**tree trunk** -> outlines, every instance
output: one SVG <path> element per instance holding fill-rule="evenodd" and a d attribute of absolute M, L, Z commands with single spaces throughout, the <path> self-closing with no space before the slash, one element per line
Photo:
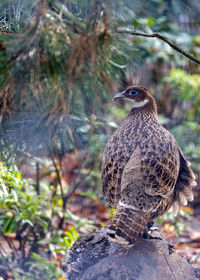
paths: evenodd
<path fill-rule="evenodd" d="M 172 246 L 166 241 L 160 238 L 142 239 L 138 240 L 133 246 L 126 246 L 111 242 L 108 240 L 104 229 L 101 229 L 92 234 L 81 237 L 76 241 L 67 254 L 67 260 L 64 265 L 65 277 L 68 280 L 132 280 L 193 280 L 200 279 L 200 275 L 199 270 L 195 270 L 186 260 L 174 251 Z"/>

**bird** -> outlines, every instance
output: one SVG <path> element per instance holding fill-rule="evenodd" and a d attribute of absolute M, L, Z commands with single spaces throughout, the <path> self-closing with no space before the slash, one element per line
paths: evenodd
<path fill-rule="evenodd" d="M 186 205 L 188 201 L 193 201 L 193 187 L 196 186 L 195 176 L 190 167 L 190 163 L 186 159 L 172 134 L 160 124 L 158 119 L 156 102 L 150 91 L 139 85 L 131 85 L 123 91 L 118 93 L 114 96 L 114 100 L 124 100 L 131 104 L 131 109 L 128 115 L 115 132 L 110 136 L 104 150 L 102 164 L 102 188 L 104 197 L 110 206 L 116 209 L 115 215 L 108 223 L 105 227 L 107 235 L 110 241 L 128 245 L 134 244 L 137 240 L 145 236 L 152 225 L 155 218 L 161 216 L 165 213 L 172 207 L 175 216 L 177 214 L 181 205 Z"/>

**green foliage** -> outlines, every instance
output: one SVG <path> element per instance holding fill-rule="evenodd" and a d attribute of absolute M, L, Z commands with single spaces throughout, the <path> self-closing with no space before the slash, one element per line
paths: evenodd
<path fill-rule="evenodd" d="M 96 229 L 96 227 L 94 225 L 93 221 L 89 220 L 86 218 L 81 218 L 78 216 L 73 214 L 71 211 L 67 210 L 66 212 L 66 216 L 69 222 L 70 222 L 75 225 L 73 226 L 75 227 L 70 228 L 70 229 L 73 233 L 83 227 L 86 229 L 89 229 L 90 231 Z M 74 237 L 78 236 L 77 235 L 76 233 Z M 72 230 L 75 229 L 75 231 Z"/>
<path fill-rule="evenodd" d="M 188 49 L 195 53 L 198 52 L 198 38 L 194 39 L 185 32 L 177 32 L 178 25 L 173 17 L 177 10 L 184 13 L 186 5 L 181 1 L 176 1 L 172 4 L 161 0 L 152 0 L 148 2 L 138 0 L 133 2 L 129 0 L 117 1 L 73 1 L 67 0 L 45 1 L 47 0 L 26 2 L 19 0 L 15 3 L 7 0 L 0 7 L 0 15 L 2 19 L 0 27 L 0 37 L 1 41 L 0 50 L 0 78 L 1 96 L 5 101 L 0 105 L 1 115 L 1 122 L 0 139 L 4 140 L 0 145 L 0 149 L 6 147 L 18 156 L 26 150 L 33 152 L 61 155 L 76 148 L 82 148 L 87 145 L 93 116 L 100 118 L 106 113 L 108 95 L 115 81 L 115 88 L 120 85 L 124 72 L 131 68 L 137 71 L 144 59 L 148 62 L 160 63 L 169 60 L 172 66 L 185 64 L 185 59 L 181 59 L 168 45 L 158 39 L 152 39 L 138 37 L 130 38 L 126 35 L 119 34 L 115 31 L 115 27 L 137 28 L 148 33 L 155 32 L 160 32 L 170 39 L 179 41 Z M 195 44 L 195 48 L 191 48 L 191 44 Z"/>
<path fill-rule="evenodd" d="M 172 69 L 170 75 L 164 78 L 164 81 L 169 82 L 173 90 L 173 100 L 177 100 L 180 112 L 179 117 L 179 124 L 175 126 L 171 129 L 183 151 L 192 164 L 192 167 L 196 173 L 199 173 L 200 155 L 200 129 L 199 125 L 200 117 L 200 97 L 199 93 L 200 89 L 200 74 L 187 74 L 184 70 L 180 69 Z"/>
<path fill-rule="evenodd" d="M 58 264 L 60 258 L 82 232 L 95 230 L 94 222 L 76 215 L 66 208 L 74 199 L 69 194 L 71 189 L 78 187 L 79 198 L 95 199 L 102 198 L 101 185 L 101 165 L 103 150 L 108 137 L 125 117 L 131 107 L 111 104 L 112 92 L 131 83 L 142 82 L 150 88 L 160 104 L 160 121 L 171 130 L 187 157 L 192 163 L 192 167 L 198 174 L 199 170 L 200 147 L 199 110 L 200 106 L 199 87 L 199 73 L 197 68 L 159 39 L 136 37 L 120 34 L 115 30 L 122 28 L 150 33 L 157 32 L 174 41 L 196 57 L 200 55 L 198 28 L 199 7 L 194 0 L 178 0 L 174 1 L 156 0 L 147 1 L 141 0 L 98 1 L 72 0 L 41 1 L 3 0 L 0 4 L 0 155 L 12 168 L 0 162 L 0 225 L 1 241 L 10 249 L 4 254 L 0 254 L 0 273 L 6 280 L 10 274 L 17 279 L 58 279 L 62 274 Z M 76 148 L 81 153 L 80 170 L 76 169 L 72 172 L 78 179 L 70 185 L 62 181 L 61 168 L 57 162 L 62 162 L 62 156 Z M 18 167 L 26 156 L 27 164 L 33 171 L 37 163 L 43 171 L 38 182 L 35 178 L 23 180 L 20 171 L 13 165 L 12 158 L 18 158 Z M 169 212 L 161 222 L 171 222 L 178 232 L 183 229 L 183 219 L 174 219 Z M 189 18 L 197 28 L 188 32 L 188 26 L 180 27 L 179 15 Z M 107 216 L 113 217 L 114 213 L 111 209 Z M 184 66 L 187 72 L 178 68 Z M 43 159 L 43 155 L 48 155 L 48 159 Z"/>
<path fill-rule="evenodd" d="M 200 121 L 200 93 L 199 95 L 200 89 L 200 75 L 198 74 L 189 74 L 185 71 L 181 69 L 172 69 L 170 76 L 166 77 L 164 81 L 170 82 L 172 87 L 176 90 L 174 98 L 177 97 L 179 101 L 183 101 L 187 102 L 187 106 L 185 111 L 185 118 L 190 121 Z"/>
<path fill-rule="evenodd" d="M 4 0 L 0 2 L 0 7 L 3 12 L 0 15 L 0 30 L 3 30 L 7 32 L 18 32 L 24 29 L 26 25 L 32 21 L 33 19 L 35 7 L 37 1 L 31 1 L 16 0 L 11 2 L 11 1 Z"/>
<path fill-rule="evenodd" d="M 47 259 L 43 258 L 39 255 L 35 253 L 33 253 L 32 256 L 32 261 L 26 263 L 31 266 L 31 272 L 25 273 L 23 272 L 23 279 L 26 280 L 41 280 L 39 279 L 45 280 L 47 279 L 58 280 L 59 277 L 62 277 L 63 273 L 62 270 L 56 267 L 56 263 L 52 261 L 48 261 Z M 14 279 L 18 280 L 22 279 L 22 278 L 18 278 L 15 276 L 16 278 Z"/>
<path fill-rule="evenodd" d="M 9 268 L 12 272 L 16 279 L 47 279 L 58 279 L 58 276 L 61 276 L 61 271 L 56 266 L 57 262 L 52 262 L 48 260 L 48 256 L 57 260 L 58 254 L 64 256 L 65 252 L 78 237 L 80 229 L 94 230 L 94 226 L 92 221 L 74 215 L 71 211 L 67 210 L 63 213 L 63 205 L 61 195 L 59 191 L 54 194 L 56 198 L 50 199 L 55 191 L 46 181 L 41 184 L 41 194 L 38 195 L 34 185 L 30 184 L 30 180 L 21 179 L 21 174 L 17 169 L 9 168 L 0 161 L 0 225 L 1 241 L 10 248 L 5 259 L 0 253 L 0 271 L 2 275 L 6 274 L 6 269 Z M 65 217 L 65 221 L 74 226 L 70 226 L 68 230 L 59 229 L 57 223 L 51 221 L 56 220 L 60 217 Z M 6 259 L 7 266 L 3 266 Z"/>
<path fill-rule="evenodd" d="M 0 204 L 1 212 L 0 221 L 0 225 L 2 233 L 5 234 L 17 232 L 22 230 L 25 231 L 27 230 L 31 231 L 35 228 L 40 227 L 41 229 L 41 235 L 43 230 L 46 230 L 48 225 L 46 219 L 48 218 L 42 213 L 40 204 L 39 197 L 35 196 L 35 191 L 32 186 L 28 185 L 26 181 L 21 179 L 21 175 L 19 171 L 15 172 L 5 168 L 1 163 L 2 170 L 0 176 L 0 185 L 2 186 L 2 190 Z M 31 235 L 28 236 L 31 238 Z"/>
<path fill-rule="evenodd" d="M 34 253 L 33 253 L 31 257 L 31 261 L 30 261 L 25 264 L 30 267 L 31 267 L 31 271 L 24 270 L 20 265 L 20 264 L 16 262 L 16 259 L 14 259 L 10 256 L 4 256 L 0 255 L 0 275 L 6 279 L 6 275 L 5 270 L 9 271 L 13 278 L 13 279 L 18 280 L 41 280 L 39 279 L 45 280 L 47 279 L 58 280 L 60 276 L 61 278 L 63 273 L 57 266 L 56 268 L 56 264 L 54 261 L 50 261 L 46 258 L 41 258 L 38 254 Z"/>
<path fill-rule="evenodd" d="M 89 132 L 91 112 L 95 111 L 95 114 L 100 114 L 103 110 L 103 106 L 98 106 L 106 101 L 106 94 L 111 85 L 111 79 L 120 77 L 121 66 L 125 64 L 128 57 L 119 52 L 115 44 L 115 39 L 108 31 L 109 23 L 104 15 L 105 8 L 95 0 L 95 16 L 93 12 L 94 4 L 72 3 L 68 0 L 65 7 L 60 1 L 55 1 L 51 4 L 47 1 L 40 1 L 35 12 L 35 16 L 26 29 L 13 32 L 8 35 L 1 34 L 2 42 L 0 53 L 0 60 L 2 67 L 0 84 L 2 88 L 2 95 L 5 103 L 1 106 L 1 116 L 2 116 L 0 137 L 7 148 L 23 151 L 28 150 L 32 152 L 36 150 L 45 151 L 49 154 L 62 154 L 66 151 L 73 149 L 74 145 L 79 148 L 89 140 L 84 135 Z M 72 5 L 70 11 L 68 4 Z"/>
<path fill-rule="evenodd" d="M 70 227 L 69 231 L 65 232 L 66 237 L 65 235 L 64 240 L 64 241 L 67 247 L 70 248 L 74 241 L 75 242 L 78 238 L 79 236 L 77 232 L 74 227 Z"/>

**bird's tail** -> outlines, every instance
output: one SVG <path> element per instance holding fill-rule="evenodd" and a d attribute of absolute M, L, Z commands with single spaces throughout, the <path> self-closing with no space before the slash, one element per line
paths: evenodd
<path fill-rule="evenodd" d="M 151 221 L 150 214 L 147 212 L 136 211 L 130 208 L 122 206 L 121 206 L 117 208 L 114 218 L 112 218 L 106 226 L 107 234 L 110 240 L 118 243 L 125 244 L 131 244 L 135 242 L 137 240 L 143 237 L 143 234 L 148 231 L 148 229 L 151 225 Z"/>
<path fill-rule="evenodd" d="M 173 208 L 174 215 L 176 216 L 179 210 L 181 205 L 187 205 L 188 200 L 189 202 L 193 200 L 193 188 L 197 185 L 194 174 L 190 167 L 190 162 L 187 161 L 181 151 L 179 151 L 180 155 L 180 162 L 181 164 L 178 178 L 176 184 L 175 189 L 175 193 L 172 206 Z"/>

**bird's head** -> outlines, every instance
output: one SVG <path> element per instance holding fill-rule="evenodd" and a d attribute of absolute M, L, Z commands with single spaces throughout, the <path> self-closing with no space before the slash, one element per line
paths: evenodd
<path fill-rule="evenodd" d="M 152 96 L 148 90 L 143 87 L 139 86 L 130 86 L 127 88 L 122 92 L 116 94 L 113 99 L 116 100 L 123 99 L 131 104 L 133 111 L 136 110 L 141 110 L 143 109 L 155 112 L 156 114 L 157 112 L 157 108 L 155 100 Z"/>

